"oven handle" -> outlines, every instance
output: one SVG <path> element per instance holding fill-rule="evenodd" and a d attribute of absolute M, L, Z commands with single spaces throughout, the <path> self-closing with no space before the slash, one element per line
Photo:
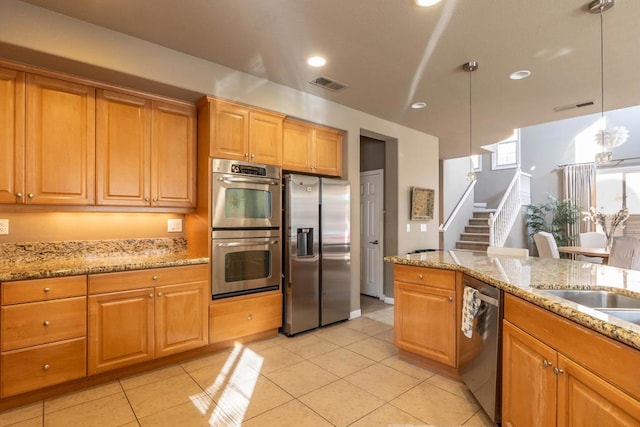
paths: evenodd
<path fill-rule="evenodd" d="M 279 181 L 268 179 L 252 178 L 236 177 L 232 177 L 220 176 L 217 180 L 229 183 L 247 183 L 260 184 L 279 185 Z"/>
<path fill-rule="evenodd" d="M 266 241 L 258 240 L 254 240 L 250 241 L 237 242 L 223 243 L 217 243 L 216 246 L 221 247 L 230 247 L 251 246 L 255 246 L 267 244 L 269 245 L 273 245 L 278 244 L 277 240 Z"/>

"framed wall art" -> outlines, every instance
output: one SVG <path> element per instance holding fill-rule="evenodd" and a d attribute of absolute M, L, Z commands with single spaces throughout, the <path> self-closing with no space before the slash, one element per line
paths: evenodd
<path fill-rule="evenodd" d="M 434 203 L 435 191 L 432 189 L 427 189 L 415 187 L 411 187 L 411 195 L 410 220 L 433 220 Z"/>

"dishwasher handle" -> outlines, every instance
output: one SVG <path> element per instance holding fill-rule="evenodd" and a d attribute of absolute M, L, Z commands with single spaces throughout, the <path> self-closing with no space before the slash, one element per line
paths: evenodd
<path fill-rule="evenodd" d="M 478 292 L 477 297 L 479 299 L 491 305 L 498 307 L 500 305 L 499 304 L 498 300 L 487 295 L 481 294 L 483 293 Z"/>

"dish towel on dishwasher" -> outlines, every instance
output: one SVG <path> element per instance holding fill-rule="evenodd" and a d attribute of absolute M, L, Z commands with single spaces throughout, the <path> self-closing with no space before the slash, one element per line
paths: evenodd
<path fill-rule="evenodd" d="M 473 330 L 473 322 L 480 305 L 480 300 L 478 297 L 478 290 L 465 285 L 463 296 L 462 309 L 461 329 L 467 338 L 472 338 Z"/>

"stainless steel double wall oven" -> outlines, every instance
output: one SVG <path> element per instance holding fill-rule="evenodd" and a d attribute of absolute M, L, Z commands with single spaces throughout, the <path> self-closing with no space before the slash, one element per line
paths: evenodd
<path fill-rule="evenodd" d="M 211 199 L 212 225 L 212 293 L 213 299 L 264 291 L 279 289 L 281 278 L 281 188 L 280 167 L 261 165 L 237 161 L 218 159 L 212 159 L 212 195 Z"/>

